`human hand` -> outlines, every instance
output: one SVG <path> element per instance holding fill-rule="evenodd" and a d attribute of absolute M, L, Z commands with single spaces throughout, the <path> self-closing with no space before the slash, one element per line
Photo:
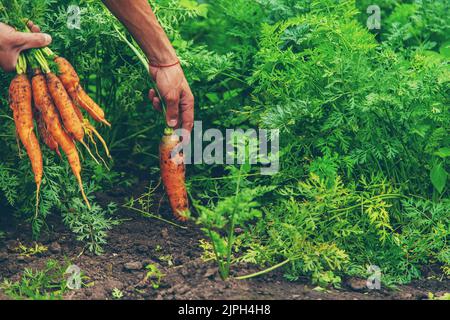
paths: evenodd
<path fill-rule="evenodd" d="M 150 67 L 150 73 L 154 80 L 159 91 L 167 106 L 166 115 L 166 121 L 168 126 L 174 128 L 182 127 L 184 130 L 182 138 L 183 138 L 183 143 L 188 143 L 194 122 L 194 97 L 185 76 L 181 66 L 179 64 L 169 67 Z M 150 100 L 156 110 L 161 111 L 161 101 L 154 89 L 151 89 L 149 93 Z"/>
<path fill-rule="evenodd" d="M 38 48 L 47 46 L 51 43 L 52 39 L 50 35 L 42 33 L 40 33 L 40 28 L 29 21 L 28 26 L 33 33 L 25 33 L 16 31 L 15 29 L 3 23 L 0 23 L 0 68 L 7 72 L 14 71 L 20 54 L 22 51 L 33 48 Z"/>

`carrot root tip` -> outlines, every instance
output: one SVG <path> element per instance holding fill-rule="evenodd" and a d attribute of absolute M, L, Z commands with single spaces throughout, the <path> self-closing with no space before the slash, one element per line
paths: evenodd
<path fill-rule="evenodd" d="M 91 210 L 92 209 L 88 199 L 84 191 L 82 180 L 80 175 L 77 175 L 76 177 L 78 181 L 79 186 L 81 194 L 82 194 L 83 199 L 85 202 L 89 210 Z"/>
<path fill-rule="evenodd" d="M 96 164 L 101 165 L 99 161 L 96 159 L 89 147 L 84 141 L 85 140 L 80 140 L 80 143 L 85 147 L 88 152 L 90 156 L 96 163 Z"/>

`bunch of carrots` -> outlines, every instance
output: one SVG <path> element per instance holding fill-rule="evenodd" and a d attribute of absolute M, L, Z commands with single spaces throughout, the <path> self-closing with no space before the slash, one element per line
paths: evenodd
<path fill-rule="evenodd" d="M 84 191 L 81 173 L 82 168 L 76 142 L 82 144 L 93 158 L 98 162 L 85 141 L 85 135 L 94 144 L 98 157 L 107 165 L 99 155 L 94 136 L 98 138 L 104 147 L 108 157 L 111 157 L 108 148 L 104 140 L 88 119 L 83 116 L 82 108 L 96 121 L 111 126 L 105 118 L 105 114 L 101 107 L 89 97 L 81 85 L 79 77 L 70 62 L 63 58 L 58 56 L 48 48 L 42 49 L 33 49 L 21 54 L 16 67 L 17 74 L 10 84 L 9 93 L 10 108 L 12 109 L 17 135 L 26 150 L 31 163 L 36 185 L 36 214 L 38 214 L 39 198 L 43 175 L 43 157 L 38 138 L 35 132 L 34 120 L 36 123 L 40 139 L 52 150 L 60 156 L 60 147 L 64 153 L 77 180 L 83 198 L 87 206 L 91 208 L 89 201 Z M 56 72 L 51 71 L 49 64 L 54 64 L 57 68 Z"/>

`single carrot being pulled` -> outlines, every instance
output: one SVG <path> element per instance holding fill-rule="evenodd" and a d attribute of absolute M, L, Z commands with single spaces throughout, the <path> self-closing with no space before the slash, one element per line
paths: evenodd
<path fill-rule="evenodd" d="M 184 155 L 179 152 L 175 152 L 180 142 L 180 137 L 174 133 L 173 128 L 166 128 L 159 147 L 160 157 L 160 167 L 163 184 L 168 195 L 170 206 L 175 216 L 182 221 L 187 221 L 189 217 L 189 204 L 186 186 L 185 183 L 185 168 Z M 130 42 L 124 34 L 120 32 L 116 26 L 114 26 L 116 32 L 119 36 L 131 49 L 136 55 L 147 71 L 149 70 L 149 61 L 142 52 L 134 45 Z M 166 118 L 166 106 L 156 85 L 154 89 L 161 101 L 162 110 L 165 118 Z"/>
<path fill-rule="evenodd" d="M 173 129 L 167 128 L 161 141 L 159 150 L 160 152 L 160 166 L 162 179 L 169 201 L 172 211 L 179 221 L 188 221 L 189 205 L 186 187 L 185 184 L 185 168 L 184 157 L 182 153 L 176 152 L 176 148 L 180 145 L 180 137 L 173 132 Z"/>
<path fill-rule="evenodd" d="M 76 147 L 72 139 L 63 128 L 56 108 L 49 92 L 45 76 L 43 74 L 39 69 L 35 69 L 32 81 L 33 94 L 35 106 L 41 113 L 45 123 L 46 123 L 48 130 L 66 155 L 70 166 L 77 180 L 83 198 L 89 208 L 91 208 L 90 204 L 84 192 L 81 174 L 81 164 Z"/>
<path fill-rule="evenodd" d="M 9 98 L 10 106 L 13 111 L 13 115 L 17 133 L 28 154 L 34 175 L 36 186 L 36 217 L 38 213 L 39 203 L 39 194 L 41 186 L 43 174 L 43 162 L 41 149 L 37 138 L 34 131 L 34 127 L 32 107 L 32 89 L 31 84 L 26 74 L 26 61 L 25 57 L 21 55 L 17 64 L 17 75 L 12 81 L 9 90 Z"/>

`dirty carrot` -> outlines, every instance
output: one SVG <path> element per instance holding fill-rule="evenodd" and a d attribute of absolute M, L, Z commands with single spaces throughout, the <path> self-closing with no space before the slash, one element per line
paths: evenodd
<path fill-rule="evenodd" d="M 72 171 L 76 178 L 83 198 L 89 208 L 91 208 L 90 204 L 84 192 L 81 174 L 81 164 L 76 147 L 72 139 L 63 128 L 56 108 L 50 95 L 45 76 L 42 73 L 39 69 L 36 69 L 32 80 L 32 84 L 34 101 L 36 108 L 40 111 L 49 131 L 63 151 L 65 153 Z"/>
<path fill-rule="evenodd" d="M 39 201 L 39 194 L 41 186 L 43 173 L 43 162 L 41 149 L 37 138 L 34 132 L 34 128 L 32 108 L 32 89 L 31 84 L 26 74 L 26 61 L 25 56 L 21 55 L 17 64 L 17 75 L 12 81 L 9 90 L 9 96 L 10 106 L 13 111 L 13 116 L 18 136 L 25 148 L 29 157 L 34 175 L 36 186 L 36 217 L 38 213 Z"/>
<path fill-rule="evenodd" d="M 50 94 L 52 97 L 55 104 L 58 109 L 65 127 L 75 140 L 82 141 L 84 137 L 84 132 L 82 124 L 75 112 L 75 108 L 74 104 L 63 85 L 60 79 L 52 72 L 48 72 L 46 75 L 47 83 Z"/>
<path fill-rule="evenodd" d="M 167 128 L 161 141 L 159 150 L 160 152 L 160 166 L 162 179 L 169 201 L 171 208 L 175 216 L 181 221 L 187 221 L 188 218 L 189 208 L 188 198 L 185 183 L 185 166 L 183 154 L 176 152 L 176 148 L 180 145 L 180 137 L 174 133 L 173 129 Z"/>
<path fill-rule="evenodd" d="M 41 113 L 39 111 L 35 110 L 34 115 L 35 113 L 35 121 L 36 119 L 39 135 L 43 142 L 47 145 L 49 149 L 55 152 L 61 157 L 60 151 L 59 150 L 59 146 L 57 142 L 48 130 L 47 126 L 43 118 Z"/>
<path fill-rule="evenodd" d="M 65 58 L 56 56 L 48 47 L 43 51 L 52 57 L 58 66 L 59 70 L 59 77 L 67 91 L 70 95 L 73 100 L 80 105 L 83 109 L 87 111 L 92 118 L 96 121 L 106 124 L 107 126 L 111 126 L 109 122 L 105 118 L 105 114 L 101 107 L 87 94 L 81 85 L 79 77 L 77 73 L 69 61 Z"/>
<path fill-rule="evenodd" d="M 163 184 L 168 195 L 170 206 L 175 216 L 182 221 L 187 221 L 189 213 L 189 205 L 185 181 L 185 170 L 184 156 L 180 153 L 173 152 L 180 142 L 180 137 L 174 133 L 173 128 L 166 128 L 159 147 L 160 155 L 160 167 Z M 116 32 L 119 36 L 131 49 L 136 55 L 146 70 L 149 70 L 149 61 L 142 52 L 135 46 L 114 26 Z M 161 102 L 164 119 L 166 116 L 166 106 L 155 83 L 154 88 Z"/>
<path fill-rule="evenodd" d="M 110 127 L 111 125 L 105 118 L 104 112 L 97 104 L 84 90 L 79 84 L 74 91 L 70 91 L 72 97 L 82 108 L 86 110 L 89 114 L 95 121 L 103 123 Z"/>
<path fill-rule="evenodd" d="M 74 104 L 60 79 L 50 69 L 45 57 L 40 50 L 34 50 L 34 58 L 36 59 L 45 75 L 47 82 L 48 91 L 52 98 L 54 103 L 58 110 L 65 128 L 70 135 L 77 141 L 82 142 L 84 137 L 84 132 L 81 121 L 78 118 L 74 109 Z"/>

